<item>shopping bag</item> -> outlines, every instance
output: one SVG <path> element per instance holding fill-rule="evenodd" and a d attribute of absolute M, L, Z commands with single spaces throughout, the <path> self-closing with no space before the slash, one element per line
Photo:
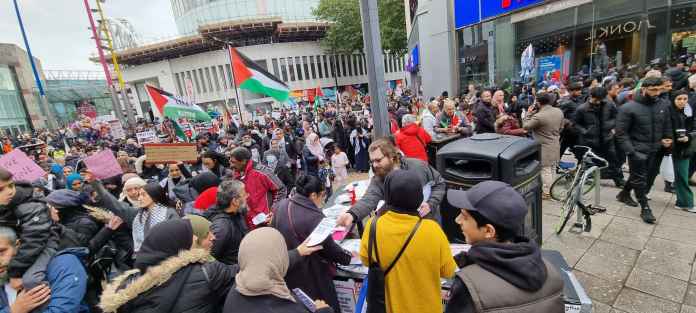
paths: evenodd
<path fill-rule="evenodd" d="M 664 180 L 670 182 L 674 182 L 674 178 L 675 178 L 671 156 L 665 156 L 662 160 L 662 162 L 660 168 L 660 174 Z"/>

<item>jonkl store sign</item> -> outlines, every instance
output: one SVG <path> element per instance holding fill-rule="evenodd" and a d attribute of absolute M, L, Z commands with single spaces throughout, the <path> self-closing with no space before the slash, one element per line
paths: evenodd
<path fill-rule="evenodd" d="M 588 41 L 594 38 L 599 38 L 608 37 L 612 35 L 617 35 L 635 32 L 636 31 L 640 31 L 643 26 L 643 21 L 636 22 L 630 21 L 625 23 L 606 26 L 604 27 L 597 27 L 594 31 L 590 33 L 590 37 L 584 40 Z M 645 25 L 648 29 L 657 27 L 652 25 L 651 25 L 649 20 L 645 21 Z"/>

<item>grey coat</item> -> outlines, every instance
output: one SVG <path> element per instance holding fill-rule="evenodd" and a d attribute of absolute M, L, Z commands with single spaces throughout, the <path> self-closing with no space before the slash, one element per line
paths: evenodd
<path fill-rule="evenodd" d="M 549 166 L 554 166 L 559 162 L 560 158 L 559 152 L 560 148 L 559 140 L 561 131 L 564 129 L 564 113 L 559 109 L 547 105 L 534 114 L 527 114 L 524 120 L 523 129 L 528 132 L 533 131 L 534 140 L 540 143 L 542 147 L 542 167 Z"/>
<path fill-rule="evenodd" d="M 436 134 L 435 130 L 434 129 L 437 125 L 438 122 L 436 118 L 431 112 L 426 109 L 423 113 L 421 120 L 422 120 L 422 126 L 429 135 L 433 138 L 435 138 Z"/>
<path fill-rule="evenodd" d="M 418 159 L 401 157 L 402 169 L 412 171 L 419 177 L 419 181 L 422 187 L 431 181 L 435 183 L 432 187 L 430 198 L 426 202 L 430 207 L 431 212 L 423 217 L 436 221 L 440 218 L 440 211 L 439 206 L 446 192 L 446 182 L 439 173 L 422 160 Z M 354 216 L 354 221 L 362 220 L 375 210 L 379 201 L 384 199 L 384 181 L 375 175 L 371 181 L 364 196 L 352 206 L 348 212 Z"/>

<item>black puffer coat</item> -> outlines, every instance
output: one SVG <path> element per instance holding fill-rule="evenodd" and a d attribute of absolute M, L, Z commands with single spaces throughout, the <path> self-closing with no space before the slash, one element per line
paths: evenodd
<path fill-rule="evenodd" d="M 478 134 L 487 133 L 495 133 L 495 129 L 494 125 L 496 118 L 494 111 L 494 107 L 490 103 L 486 103 L 480 100 L 476 106 L 475 116 L 479 122 L 476 125 L 476 131 Z"/>
<path fill-rule="evenodd" d="M 558 107 L 564 114 L 564 125 L 568 125 L 572 120 L 575 113 L 578 108 L 583 102 L 580 100 L 582 96 L 577 98 L 573 98 L 569 96 L 565 96 L 561 101 Z"/>
<path fill-rule="evenodd" d="M 239 247 L 243 238 L 248 232 L 248 228 L 242 215 L 238 213 L 228 213 L 217 207 L 217 205 L 213 205 L 204 212 L 202 216 L 212 223 L 209 230 L 216 236 L 215 243 L 211 249 L 211 255 L 221 262 L 227 264 L 238 264 L 238 253 Z"/>
<path fill-rule="evenodd" d="M 630 155 L 637 151 L 645 153 L 650 153 L 658 150 L 662 145 L 662 139 L 673 138 L 670 117 L 669 104 L 657 98 L 651 101 L 645 98 L 641 92 L 636 92 L 633 97 L 633 100 L 621 106 L 618 111 L 616 126 L 616 134 L 620 147 L 626 154 Z"/>
<path fill-rule="evenodd" d="M 65 221 L 63 223 L 64 226 L 84 236 L 88 240 L 90 240 L 96 236 L 100 229 L 99 225 L 87 215 L 83 214 L 76 213 L 71 216 Z"/>
<path fill-rule="evenodd" d="M 608 103 L 604 100 L 599 104 L 592 104 L 587 102 L 579 106 L 572 118 L 573 129 L 575 133 L 579 134 L 577 144 L 592 147 L 600 148 L 609 145 L 613 146 L 614 135 L 612 133 L 616 123 L 617 110 L 613 103 Z"/>

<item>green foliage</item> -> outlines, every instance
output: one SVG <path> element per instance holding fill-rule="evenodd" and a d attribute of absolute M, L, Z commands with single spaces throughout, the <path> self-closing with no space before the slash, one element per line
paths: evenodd
<path fill-rule="evenodd" d="M 357 52 L 364 53 L 364 46 L 359 1 L 355 0 L 320 0 L 318 7 L 311 12 L 318 20 L 332 23 L 326 37 L 322 39 L 321 43 L 326 46 L 332 46 L 339 52 L 346 54 Z M 378 0 L 380 24 L 380 31 L 383 51 L 390 51 L 390 55 L 399 56 L 404 55 L 407 50 L 407 40 L 404 4 L 403 0 Z"/>

